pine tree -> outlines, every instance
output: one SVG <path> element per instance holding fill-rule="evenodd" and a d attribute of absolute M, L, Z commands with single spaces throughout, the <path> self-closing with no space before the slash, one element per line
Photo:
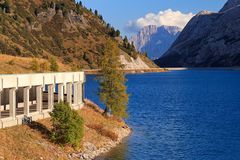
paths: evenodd
<path fill-rule="evenodd" d="M 118 37 L 122 34 L 121 33 L 118 29 L 116 32 L 116 37 Z"/>
<path fill-rule="evenodd" d="M 123 47 L 127 48 L 128 43 L 128 39 L 126 35 L 123 40 Z"/>
<path fill-rule="evenodd" d="M 128 95 L 126 92 L 126 88 L 125 84 L 126 80 L 123 71 L 119 70 L 122 67 L 119 58 L 120 51 L 115 42 L 108 40 L 104 49 L 104 53 L 102 57 L 101 56 L 100 64 L 101 70 L 98 79 L 100 84 L 99 91 L 100 98 L 101 100 L 105 105 L 106 106 L 105 113 L 109 113 L 109 112 L 118 117 L 122 118 L 126 118 L 128 115 L 126 110 L 127 110 L 128 99 Z"/>
<path fill-rule="evenodd" d="M 131 51 L 135 52 L 136 50 L 133 42 L 131 42 Z"/>
<path fill-rule="evenodd" d="M 80 0 L 79 5 L 82 7 L 83 6 L 81 1 Z"/>
<path fill-rule="evenodd" d="M 94 13 L 97 17 L 98 15 L 98 11 L 96 10 L 95 9 Z"/>
<path fill-rule="evenodd" d="M 111 27 L 109 23 L 107 23 L 107 29 L 111 29 L 109 28 Z"/>

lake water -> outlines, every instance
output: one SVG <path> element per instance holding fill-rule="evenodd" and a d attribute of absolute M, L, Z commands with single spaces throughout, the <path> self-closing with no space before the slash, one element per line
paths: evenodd
<path fill-rule="evenodd" d="M 108 160 L 201 160 L 240 160 L 240 71 L 220 70 L 187 70 L 185 71 L 175 71 L 164 73 L 153 73 L 147 74 L 127 75 L 128 81 L 128 91 L 131 95 L 129 105 L 129 119 L 126 121 L 133 130 L 133 134 L 123 143 L 102 158 Z M 97 95 L 97 84 L 94 80 L 94 76 L 87 76 L 86 97 L 101 105 Z"/>

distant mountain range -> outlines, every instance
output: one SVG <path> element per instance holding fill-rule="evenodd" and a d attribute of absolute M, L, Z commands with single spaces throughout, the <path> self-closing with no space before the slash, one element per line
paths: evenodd
<path fill-rule="evenodd" d="M 134 44 L 137 50 L 141 52 L 147 52 L 149 58 L 153 59 L 157 59 L 158 58 L 169 49 L 172 44 L 176 39 L 180 33 L 181 32 L 181 28 L 173 26 L 162 26 L 158 27 L 154 25 L 150 25 L 143 28 L 139 31 L 137 35 L 134 35 L 131 39 L 132 42 L 134 42 Z"/>
<path fill-rule="evenodd" d="M 170 48 L 162 57 L 155 61 L 155 63 L 162 67 L 227 67 L 240 66 L 240 4 L 240 0 L 229 0 L 224 6 L 218 13 L 212 13 L 207 11 L 203 11 L 198 14 L 194 17 L 190 21 Z"/>

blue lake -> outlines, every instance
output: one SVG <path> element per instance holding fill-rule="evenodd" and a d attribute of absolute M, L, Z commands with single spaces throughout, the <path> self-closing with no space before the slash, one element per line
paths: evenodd
<path fill-rule="evenodd" d="M 220 70 L 188 70 L 186 71 L 175 71 L 164 73 L 138 74 L 134 75 L 127 75 L 128 93 L 131 95 L 128 109 L 130 118 L 126 121 L 133 130 L 133 134 L 123 143 L 106 155 L 104 159 L 109 160 L 202 160 L 240 160 L 240 71 Z M 86 97 L 92 100 L 102 106 L 97 95 L 97 87 L 98 85 L 93 76 L 87 76 L 86 93 Z"/>

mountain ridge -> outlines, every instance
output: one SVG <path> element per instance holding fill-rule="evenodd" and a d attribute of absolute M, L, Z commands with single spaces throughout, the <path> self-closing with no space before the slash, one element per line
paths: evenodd
<path fill-rule="evenodd" d="M 218 13 L 202 12 L 193 17 L 187 25 L 183 30 L 177 39 L 172 46 L 162 57 L 155 61 L 155 63 L 162 67 L 227 67 L 240 66 L 240 50 L 238 46 L 240 45 L 240 33 L 239 29 L 240 25 L 240 7 L 238 5 L 233 8 L 227 10 L 223 12 L 221 11 Z M 228 1 L 225 6 L 229 3 Z"/>

